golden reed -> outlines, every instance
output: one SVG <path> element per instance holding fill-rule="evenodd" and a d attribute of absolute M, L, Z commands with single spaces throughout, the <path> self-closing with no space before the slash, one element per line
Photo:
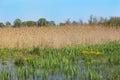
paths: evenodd
<path fill-rule="evenodd" d="M 30 27 L 12 28 L 0 28 L 0 48 L 26 48 L 35 46 L 39 46 L 46 47 L 46 46 L 51 47 L 60 47 L 70 45 L 78 45 L 95 44 L 100 44 L 105 42 L 114 41 L 120 41 L 120 28 L 113 28 L 98 26 L 64 26 L 60 27 Z"/>

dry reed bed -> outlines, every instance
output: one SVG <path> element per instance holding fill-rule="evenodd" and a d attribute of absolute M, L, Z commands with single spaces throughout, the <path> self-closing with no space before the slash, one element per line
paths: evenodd
<path fill-rule="evenodd" d="M 69 26 L 66 26 L 62 27 L 30 27 L 12 28 L 1 28 L 0 31 L 0 48 L 21 48 L 25 47 L 42 46 L 59 47 L 69 45 L 77 45 L 94 44 L 98 44 L 110 41 L 120 41 L 120 27 L 119 29 L 113 28 L 104 27 L 100 26 L 75 26 L 67 27 Z"/>

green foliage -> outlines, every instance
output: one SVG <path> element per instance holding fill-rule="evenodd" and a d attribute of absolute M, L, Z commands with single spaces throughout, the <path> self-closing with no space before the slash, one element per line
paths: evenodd
<path fill-rule="evenodd" d="M 40 26 L 47 26 L 47 20 L 44 18 L 40 18 L 37 23 L 39 27 Z"/>
<path fill-rule="evenodd" d="M 10 27 L 11 25 L 11 24 L 8 20 L 6 23 L 6 27 Z"/>
<path fill-rule="evenodd" d="M 0 27 L 4 27 L 5 26 L 1 21 L 0 23 Z"/>
<path fill-rule="evenodd" d="M 71 22 L 70 19 L 69 19 L 62 23 L 62 22 L 58 25 L 62 26 L 69 25 L 79 25 L 77 24 L 84 25 L 88 24 L 91 25 L 97 25 L 112 26 L 120 26 L 120 17 L 110 17 L 110 19 L 104 18 L 102 17 L 98 18 L 92 15 L 91 15 L 88 21 L 88 23 L 84 23 L 81 19 L 79 22 L 75 21 Z M 27 27 L 34 26 L 55 26 L 56 25 L 54 21 L 48 21 L 44 18 L 40 18 L 37 22 L 33 21 L 26 21 L 22 22 L 20 19 L 16 19 L 14 22 L 14 25 L 12 26 L 17 27 L 21 27 L 21 25 L 24 26 L 29 26 Z M 6 27 L 10 27 L 11 25 L 11 23 L 10 22 L 6 22 Z M 4 27 L 5 26 L 1 21 L 0 26 L 0 27 Z"/>
<path fill-rule="evenodd" d="M 37 22 L 37 25 L 40 26 L 55 26 L 56 25 L 54 21 L 48 21 L 44 18 L 40 18 Z"/>
<path fill-rule="evenodd" d="M 14 64 L 17 66 L 24 66 L 25 62 L 24 64 L 24 60 L 21 56 L 20 58 L 16 58 Z"/>
<path fill-rule="evenodd" d="M 14 22 L 14 27 L 20 27 L 22 25 L 22 21 L 20 19 L 16 19 Z"/>
<path fill-rule="evenodd" d="M 31 27 L 32 26 L 36 26 L 36 23 L 33 21 L 26 21 L 21 23 L 23 24 L 21 25 Z"/>
<path fill-rule="evenodd" d="M 98 17 L 91 15 L 90 16 L 88 22 L 83 22 L 83 20 L 81 19 L 78 21 L 70 21 L 70 19 L 68 19 L 64 22 L 60 22 L 59 25 L 59 26 L 72 25 L 100 25 L 107 26 L 111 27 L 109 26 L 118 27 L 120 26 L 120 17 L 109 17 L 111 18 Z M 0 26 L 0 27 L 4 27 L 4 26 L 8 27 L 12 26 L 15 27 L 28 26 L 28 27 L 33 26 L 39 26 L 37 27 L 45 26 L 43 27 L 51 26 L 55 26 L 56 25 L 54 21 L 47 21 L 46 18 L 40 18 L 37 22 L 33 21 L 26 21 L 22 22 L 19 18 L 14 21 L 14 25 L 10 25 L 12 24 L 8 21 L 7 21 L 5 26 L 1 21 Z"/>
<path fill-rule="evenodd" d="M 107 24 L 110 26 L 120 26 L 120 17 L 112 17 L 108 20 Z"/>
<path fill-rule="evenodd" d="M 40 49 L 38 47 L 34 47 L 32 51 L 30 51 L 31 54 L 36 55 L 40 55 Z"/>
<path fill-rule="evenodd" d="M 93 15 L 91 15 L 89 21 L 90 26 L 91 25 L 95 24 L 93 25 L 99 25 L 110 26 L 108 27 L 112 26 L 117 27 L 115 26 L 120 26 L 120 17 L 110 17 L 110 19 L 105 18 L 101 17 L 98 19 L 96 19 L 98 18 L 93 16 Z"/>
<path fill-rule="evenodd" d="M 47 26 L 55 26 L 56 25 L 54 21 L 47 21 Z"/>
<path fill-rule="evenodd" d="M 27 26 L 27 24 L 25 20 L 23 23 L 22 21 L 22 26 L 25 26 L 23 27 Z"/>

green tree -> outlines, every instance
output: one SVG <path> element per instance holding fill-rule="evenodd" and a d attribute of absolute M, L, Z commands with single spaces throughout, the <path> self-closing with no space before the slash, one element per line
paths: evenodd
<path fill-rule="evenodd" d="M 14 22 L 14 27 L 20 27 L 22 25 L 22 21 L 20 19 L 16 19 Z"/>
<path fill-rule="evenodd" d="M 120 17 L 111 17 L 108 22 L 109 25 L 112 26 L 120 26 Z"/>
<path fill-rule="evenodd" d="M 0 27 L 4 27 L 5 26 L 1 21 L 0 23 Z"/>
<path fill-rule="evenodd" d="M 10 27 L 11 25 L 11 24 L 8 20 L 6 23 L 6 27 Z"/>
<path fill-rule="evenodd" d="M 25 26 L 23 27 L 27 26 L 27 24 L 25 20 L 23 23 L 22 21 L 22 26 Z"/>
<path fill-rule="evenodd" d="M 47 21 L 47 26 L 55 26 L 56 25 L 54 21 Z"/>
<path fill-rule="evenodd" d="M 35 26 L 37 24 L 33 21 L 26 21 L 26 24 L 29 28 L 31 26 Z"/>
<path fill-rule="evenodd" d="M 37 23 L 39 27 L 40 26 L 47 26 L 47 20 L 44 18 L 40 18 Z"/>

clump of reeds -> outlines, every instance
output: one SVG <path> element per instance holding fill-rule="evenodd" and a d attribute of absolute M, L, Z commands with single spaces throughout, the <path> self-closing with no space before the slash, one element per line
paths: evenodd
<path fill-rule="evenodd" d="M 63 26 L 61 27 L 30 27 L 12 28 L 0 28 L 0 47 L 3 48 L 24 48 L 41 46 L 44 47 L 61 47 L 71 45 L 78 45 L 95 44 L 99 44 L 112 41 L 120 41 L 120 28 L 116 28 L 100 26 Z"/>

